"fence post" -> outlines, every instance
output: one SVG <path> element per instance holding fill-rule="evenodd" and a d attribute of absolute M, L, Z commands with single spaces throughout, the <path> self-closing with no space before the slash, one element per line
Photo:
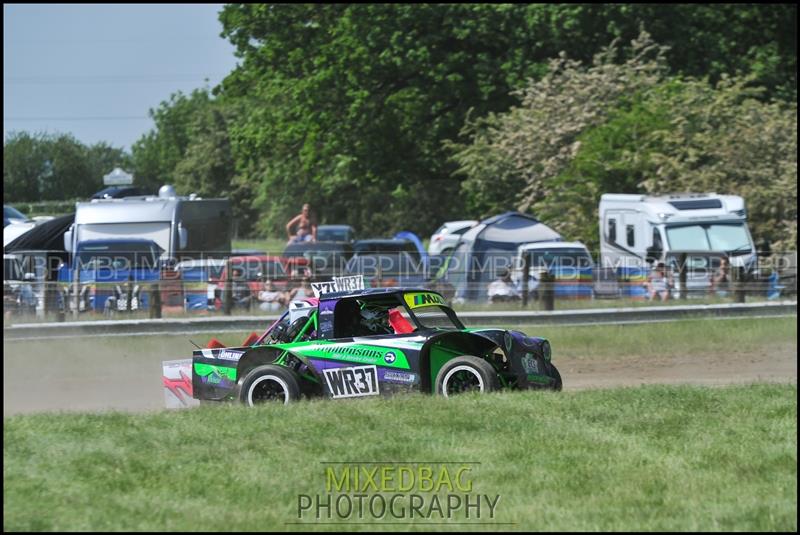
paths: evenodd
<path fill-rule="evenodd" d="M 150 312 L 149 317 L 151 318 L 160 319 L 162 316 L 162 305 L 161 298 L 160 281 L 158 280 L 151 285 L 151 291 L 152 297 L 150 301 Z"/>
<path fill-rule="evenodd" d="M 74 306 L 72 310 L 72 315 L 74 320 L 77 320 L 79 315 L 80 298 L 80 294 L 79 275 L 80 271 L 78 267 L 79 262 L 76 262 L 73 269 L 72 278 L 72 298 L 70 300 Z"/>
<path fill-rule="evenodd" d="M 688 293 L 687 280 L 688 282 L 687 269 L 687 253 L 682 253 L 679 258 L 679 280 L 681 287 L 679 298 L 683 300 L 687 299 Z"/>
<path fill-rule="evenodd" d="M 549 311 L 554 310 L 554 277 L 549 270 L 542 272 L 540 280 L 540 288 L 543 288 L 542 299 L 543 297 L 544 310 Z"/>
<path fill-rule="evenodd" d="M 233 302 L 232 281 L 233 280 L 230 259 L 226 259 L 226 274 L 223 291 L 223 311 L 224 315 L 231 315 L 232 306 Z"/>
<path fill-rule="evenodd" d="M 133 283 L 133 275 L 132 270 L 129 274 L 128 281 L 126 289 L 126 295 L 127 299 L 126 306 L 126 312 L 131 312 L 132 308 Z"/>
<path fill-rule="evenodd" d="M 746 276 L 744 267 L 740 266 L 733 269 L 734 281 L 734 302 L 739 303 L 745 303 L 746 300 L 745 293 Z"/>
<path fill-rule="evenodd" d="M 530 259 L 531 255 L 526 252 L 524 255 L 524 260 L 522 276 L 522 307 L 526 309 L 528 305 L 529 293 L 529 285 L 530 263 Z"/>

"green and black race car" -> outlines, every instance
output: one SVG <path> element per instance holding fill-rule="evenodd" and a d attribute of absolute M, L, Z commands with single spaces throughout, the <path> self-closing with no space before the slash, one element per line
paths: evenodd
<path fill-rule="evenodd" d="M 520 332 L 497 329 L 467 329 L 440 294 L 423 289 L 395 288 L 375 288 L 326 294 L 292 303 L 288 311 L 259 338 L 243 347 L 210 347 L 194 351 L 191 366 L 191 388 L 193 397 L 202 401 L 239 401 L 251 405 L 272 400 L 287 403 L 305 397 L 352 398 L 415 391 L 447 396 L 468 391 L 488 392 L 501 389 L 562 389 L 562 380 L 551 360 L 551 347 L 546 339 L 527 336 Z"/>

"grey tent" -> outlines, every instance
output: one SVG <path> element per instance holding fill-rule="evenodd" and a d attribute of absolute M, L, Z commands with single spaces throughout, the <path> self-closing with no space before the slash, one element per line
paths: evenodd
<path fill-rule="evenodd" d="M 461 238 L 448 262 L 447 271 L 447 282 L 454 286 L 456 299 L 475 300 L 485 297 L 488 284 L 497 278 L 498 274 L 504 270 L 512 268 L 517 254 L 517 248 L 524 243 L 552 241 L 562 241 L 561 235 L 532 216 L 516 212 L 507 212 L 484 220 L 464 234 Z"/>

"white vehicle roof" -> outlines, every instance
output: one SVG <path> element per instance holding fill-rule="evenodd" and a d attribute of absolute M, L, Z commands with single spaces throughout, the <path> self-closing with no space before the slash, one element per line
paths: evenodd
<path fill-rule="evenodd" d="M 578 248 L 587 250 L 586 246 L 580 242 L 550 241 L 552 242 L 536 242 L 523 244 L 518 247 L 518 251 L 522 252 L 530 250 L 563 249 L 571 249 Z"/>
<path fill-rule="evenodd" d="M 735 195 L 721 195 L 714 193 L 683 193 L 658 196 L 653 196 L 633 194 L 605 194 L 601 196 L 600 206 L 601 214 L 604 210 L 615 209 L 630 209 L 646 213 L 650 221 L 657 222 L 689 222 L 699 220 L 707 221 L 712 220 L 744 220 L 746 216 L 744 201 L 742 197 Z"/>
<path fill-rule="evenodd" d="M 476 220 L 460 220 L 458 221 L 450 221 L 443 223 L 442 227 L 443 226 L 451 230 L 452 229 L 457 228 L 470 227 L 475 225 L 479 222 Z"/>
<path fill-rule="evenodd" d="M 176 270 L 190 269 L 195 268 L 214 266 L 221 266 L 225 264 L 225 259 L 204 259 L 202 260 L 188 260 L 179 262 L 175 267 Z"/>
<path fill-rule="evenodd" d="M 3 245 L 4 247 L 20 236 L 31 230 L 36 226 L 36 222 L 13 222 L 4 227 L 3 236 Z"/>

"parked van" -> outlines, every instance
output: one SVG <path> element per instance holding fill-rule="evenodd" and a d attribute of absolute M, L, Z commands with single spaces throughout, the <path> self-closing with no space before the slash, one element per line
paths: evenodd
<path fill-rule="evenodd" d="M 698 194 L 676 194 L 660 196 L 650 196 L 634 194 L 603 194 L 599 206 L 601 268 L 615 268 L 624 282 L 638 286 L 645 280 L 651 264 L 662 261 L 676 271 L 680 257 L 685 253 L 688 275 L 687 286 L 689 290 L 704 290 L 708 288 L 711 275 L 719 264 L 719 257 L 729 256 L 731 265 L 752 271 L 756 265 L 756 249 L 748 228 L 744 200 L 738 195 Z"/>
<path fill-rule="evenodd" d="M 65 249 L 71 253 L 77 251 L 79 243 L 90 240 L 137 239 L 153 240 L 162 251 L 161 259 L 189 259 L 205 257 L 220 257 L 229 256 L 231 249 L 232 218 L 230 201 L 226 199 L 202 199 L 193 195 L 188 197 L 178 197 L 171 186 L 162 186 L 157 196 L 130 197 L 117 199 L 109 198 L 76 203 L 75 221 L 64 236 Z"/>
<path fill-rule="evenodd" d="M 83 312 L 91 311 L 111 313 L 129 309 L 134 311 L 148 308 L 150 299 L 149 290 L 150 284 L 162 278 L 159 259 L 162 249 L 153 240 L 135 239 L 116 239 L 114 240 L 86 240 L 79 243 L 70 265 L 63 264 L 58 271 L 58 280 L 61 285 L 65 304 L 74 301 L 76 290 L 78 311 Z M 131 297 L 130 306 L 127 302 L 129 293 Z M 73 285 L 76 281 L 78 285 L 76 289 Z M 128 292 L 128 285 L 132 286 Z"/>
<path fill-rule="evenodd" d="M 537 292 L 542 272 L 549 272 L 554 277 L 554 297 L 562 299 L 587 298 L 591 299 L 593 295 L 593 276 L 594 262 L 586 246 L 580 242 L 551 241 L 545 242 L 526 243 L 519 246 L 512 278 L 518 288 L 522 287 L 522 276 L 526 255 L 529 261 L 529 291 L 533 293 Z"/>

